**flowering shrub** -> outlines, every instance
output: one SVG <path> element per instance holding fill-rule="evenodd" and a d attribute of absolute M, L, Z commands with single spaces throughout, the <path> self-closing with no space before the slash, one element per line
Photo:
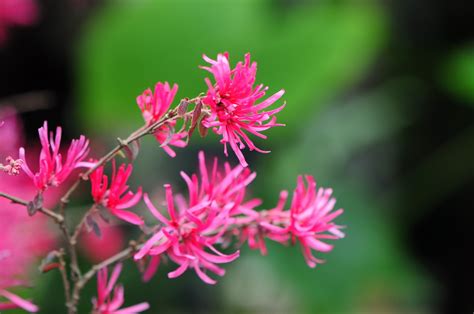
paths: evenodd
<path fill-rule="evenodd" d="M 0 164 L 4 176 L 10 175 L 9 180 L 19 179 L 30 182 L 32 193 L 27 193 L 21 189 L 14 189 L 13 194 L 23 194 L 28 200 L 0 191 L 4 204 L 8 200 L 15 204 L 0 209 L 0 223 L 8 221 L 7 225 L 0 228 L 2 239 L 0 243 L 0 297 L 7 300 L 0 302 L 0 309 L 19 307 L 31 312 L 38 311 L 38 306 L 12 293 L 10 288 L 25 283 L 27 270 L 37 255 L 44 255 L 55 242 L 45 234 L 40 241 L 23 233 L 19 236 L 17 227 L 23 224 L 30 224 L 28 228 L 36 233 L 47 232 L 43 225 L 47 217 L 58 226 L 64 240 L 64 246 L 50 252 L 39 266 L 42 271 L 58 270 L 62 276 L 68 313 L 76 313 L 82 289 L 93 277 L 97 275 L 97 298 L 93 298 L 93 313 L 139 313 L 150 308 L 147 302 L 124 307 L 124 288 L 116 285 L 122 267 L 120 262 L 131 257 L 143 270 L 142 279 L 148 282 L 156 273 L 163 258 L 176 263 L 176 268 L 167 274 L 169 278 L 176 278 L 191 269 L 206 284 L 216 284 L 216 277 L 225 275 L 224 265 L 239 259 L 240 253 L 238 246 L 247 243 L 251 249 L 258 249 L 264 256 L 267 252 L 266 241 L 274 241 L 285 245 L 300 244 L 306 264 L 312 268 L 323 261 L 314 253 L 331 251 L 333 246 L 325 241 L 342 238 L 344 234 L 334 220 L 342 213 L 342 209 L 334 210 L 335 202 L 331 189 L 317 188 L 314 178 L 308 175 L 299 177 L 289 205 L 285 205 L 290 193 L 282 191 L 274 208 L 262 209 L 260 198 L 248 198 L 248 190 L 256 176 L 249 168 L 242 151 L 245 147 L 266 153 L 255 146 L 250 137 L 267 138 L 261 132 L 275 126 L 284 126 L 276 122 L 276 114 L 284 108 L 284 104 L 272 109 L 267 109 L 284 95 L 283 89 L 262 101 L 268 88 L 255 84 L 257 66 L 247 53 L 244 61 L 231 68 L 227 53 L 217 55 L 217 61 L 203 56 L 210 66 L 202 68 L 214 75 L 215 83 L 206 78 L 208 90 L 195 98 L 185 98 L 172 107 L 178 86 L 158 82 L 153 91 L 149 88 L 136 98 L 145 123 L 101 158 L 93 159 L 89 154 L 89 140 L 83 135 L 70 143 L 66 151 L 61 142 L 61 127 L 49 134 L 47 121 L 38 131 L 41 146 L 37 171 L 30 167 L 31 161 L 26 162 L 25 148 L 19 148 L 19 159 L 11 158 L 11 152 L 2 152 L 7 155 L 5 164 Z M 187 197 L 174 193 L 171 184 L 164 184 L 166 203 L 164 210 L 140 187 L 130 188 L 127 182 L 133 171 L 133 164 L 122 164 L 117 169 L 115 159 L 122 151 L 132 161 L 137 159 L 140 138 L 152 134 L 168 155 L 173 157 L 177 154 L 171 147 L 185 147 L 196 128 L 203 137 L 209 128 L 222 137 L 226 156 L 228 143 L 241 163 L 235 166 L 206 158 L 202 150 L 198 155 L 198 172 L 190 175 L 180 172 L 187 187 Z M 110 220 L 104 217 L 104 212 L 143 231 L 143 235 L 121 251 L 115 246 L 107 246 L 107 252 L 101 252 L 93 238 L 105 231 L 108 239 L 122 239 L 122 234 L 107 229 Z M 81 182 L 90 180 L 92 204 L 72 229 L 67 207 L 70 198 Z M 81 246 L 97 263 L 87 271 L 83 271 L 77 261 L 77 245 L 80 240 Z M 132 209 L 142 200 L 156 221 L 151 227 Z M 62 195 L 56 210 L 49 209 L 44 197 L 47 193 L 60 189 Z M 112 163 L 112 172 L 107 176 L 105 165 Z M 115 264 L 109 279 L 107 268 Z M 15 132 L 1 129 L 12 138 Z M 27 210 L 19 210 L 18 205 L 24 206 Z"/>

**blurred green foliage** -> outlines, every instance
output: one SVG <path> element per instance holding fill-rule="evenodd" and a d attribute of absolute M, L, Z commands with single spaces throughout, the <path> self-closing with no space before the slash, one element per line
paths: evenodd
<path fill-rule="evenodd" d="M 285 88 L 287 93 L 284 97 L 289 106 L 280 116 L 280 120 L 289 126 L 284 130 L 280 129 L 272 132 L 280 136 L 298 129 L 302 115 L 313 114 L 342 89 L 359 78 L 380 47 L 385 37 L 385 24 L 381 10 L 369 2 L 365 5 L 353 2 L 322 2 L 287 8 L 276 6 L 275 1 L 257 0 L 253 1 L 123 1 L 107 7 L 89 24 L 78 53 L 80 116 L 85 123 L 94 130 L 104 131 L 138 122 L 140 118 L 136 108 L 135 97 L 147 87 L 164 80 L 180 83 L 180 90 L 177 97 L 194 96 L 206 89 L 203 78 L 209 74 L 197 67 L 204 64 L 201 55 L 206 54 L 214 58 L 218 52 L 229 51 L 232 64 L 242 59 L 245 52 L 251 52 L 253 59 L 259 62 L 258 81 L 270 86 L 269 94 Z M 104 116 L 114 124 L 102 123 Z"/>
<path fill-rule="evenodd" d="M 468 103 L 469 105 L 474 106 L 474 45 L 459 48 L 448 57 L 440 73 L 442 83 L 452 92 Z"/>
<path fill-rule="evenodd" d="M 207 310 L 234 313 L 266 312 L 278 303 L 283 311 L 314 313 L 354 312 L 416 309 L 428 290 L 422 274 L 407 257 L 399 243 L 398 235 L 384 212 L 389 205 L 375 193 L 370 183 L 370 175 L 361 170 L 351 176 L 346 172 L 347 162 L 362 150 L 382 142 L 411 123 L 396 106 L 408 104 L 399 91 L 400 82 L 382 87 L 377 91 L 346 103 L 339 103 L 335 100 L 361 78 L 380 52 L 387 37 L 387 18 L 376 2 L 336 1 L 303 2 L 299 5 L 283 5 L 284 1 L 255 0 L 235 1 L 129 1 L 111 2 L 97 13 L 87 26 L 77 52 L 78 115 L 88 129 L 89 134 L 123 135 L 142 121 L 135 103 L 136 96 L 159 81 L 176 82 L 181 86 L 177 98 L 196 95 L 205 90 L 204 78 L 209 74 L 197 67 L 204 64 L 202 53 L 214 57 L 218 52 L 229 51 L 233 65 L 248 51 L 259 66 L 257 81 L 270 86 L 269 94 L 285 88 L 288 106 L 278 117 L 287 127 L 269 131 L 269 142 L 264 145 L 275 152 L 265 158 L 266 164 L 253 163 L 259 175 L 253 187 L 254 194 L 262 196 L 267 206 L 272 206 L 280 189 L 293 189 L 297 175 L 301 173 L 313 174 L 323 186 L 333 186 L 339 205 L 347 210 L 337 221 L 347 226 L 347 238 L 338 242 L 334 251 L 324 257 L 328 263 L 309 270 L 298 249 L 269 244 L 269 257 L 260 257 L 258 252 L 244 251 L 240 260 L 226 267 L 228 273 L 215 288 L 204 285 L 192 272 L 172 281 L 165 279 L 166 265 L 152 282 L 143 286 L 139 281 L 136 269 L 129 263 L 121 278 L 127 289 L 127 305 L 149 299 L 154 313 L 184 312 L 195 304 Z M 161 152 L 145 148 L 140 160 L 147 164 L 144 180 L 150 181 Z M 89 299 L 95 288 L 90 283 L 84 296 L 83 310 L 90 308 Z M 50 302 L 45 302 L 49 313 L 59 310 Z M 379 171 L 391 171 L 388 163 Z M 168 175 L 169 166 L 159 173 Z M 179 154 L 174 163 L 184 161 Z M 59 277 L 54 283 L 43 283 L 59 285 Z M 178 168 L 190 168 L 179 163 Z M 392 211 L 400 204 L 392 204 Z"/>

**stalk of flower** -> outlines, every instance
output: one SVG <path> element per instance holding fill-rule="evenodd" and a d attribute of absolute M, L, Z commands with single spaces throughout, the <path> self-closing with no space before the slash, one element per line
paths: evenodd
<path fill-rule="evenodd" d="M 203 59 L 211 65 L 200 67 L 210 72 L 214 77 L 216 82 L 214 86 L 207 77 L 205 81 L 208 87 L 207 95 L 203 100 L 204 105 L 209 106 L 211 113 L 209 117 L 203 120 L 203 125 L 208 128 L 212 128 L 215 133 L 221 135 L 225 153 L 227 157 L 227 143 L 229 144 L 239 160 L 242 166 L 247 167 L 247 163 L 241 151 L 246 146 L 251 150 L 255 150 L 262 153 L 270 152 L 257 148 L 245 132 L 252 134 L 260 138 L 267 139 L 261 132 L 276 126 L 284 126 L 284 124 L 278 124 L 274 115 L 281 111 L 286 105 L 267 111 L 263 111 L 281 98 L 285 91 L 281 90 L 260 103 L 256 103 L 264 96 L 268 88 L 261 84 L 254 87 L 257 67 L 256 61 L 251 63 L 249 52 L 245 56 L 245 63 L 239 62 L 234 69 L 230 69 L 228 52 L 217 56 L 217 60 L 211 59 L 204 55 Z"/>
<path fill-rule="evenodd" d="M 117 281 L 122 269 L 122 264 L 116 264 L 109 279 L 108 276 L 108 272 L 107 268 L 100 269 L 97 275 L 97 298 L 93 298 L 93 314 L 133 314 L 145 311 L 149 308 L 149 303 L 144 302 L 131 306 L 125 308 L 121 308 L 124 302 L 124 289 L 122 285 L 116 285 Z"/>
<path fill-rule="evenodd" d="M 109 180 L 108 176 L 104 174 L 104 166 L 100 167 L 93 172 L 90 176 L 91 186 L 91 191 L 95 204 L 107 208 L 111 214 L 120 219 L 135 225 L 141 225 L 145 222 L 138 215 L 130 211 L 124 210 L 134 206 L 140 202 L 142 195 L 142 189 L 140 186 L 136 193 L 130 192 L 127 182 L 132 172 L 133 168 L 132 164 L 127 165 L 123 164 L 117 170 L 114 161 L 113 164 L 112 177 L 110 181 L 110 185 L 108 184 Z"/>

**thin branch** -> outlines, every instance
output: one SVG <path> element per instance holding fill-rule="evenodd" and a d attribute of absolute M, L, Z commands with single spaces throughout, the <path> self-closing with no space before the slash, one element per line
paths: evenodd
<path fill-rule="evenodd" d="M 60 251 L 56 252 L 56 257 L 58 258 L 60 265 L 59 269 L 63 283 L 64 288 L 65 298 L 66 307 L 69 308 L 72 306 L 71 299 L 71 294 L 70 283 L 67 275 L 66 268 L 66 263 L 64 257 L 65 252 L 62 248 Z"/>
<path fill-rule="evenodd" d="M 89 215 L 96 211 L 95 203 L 83 216 L 81 220 L 77 226 L 76 226 L 73 234 L 71 238 L 71 243 L 74 245 L 78 244 L 77 243 L 77 239 L 79 236 L 82 230 L 82 228 L 86 222 Z"/>
<path fill-rule="evenodd" d="M 99 160 L 95 165 L 79 176 L 79 177 L 64 195 L 61 199 L 60 212 L 63 212 L 69 201 L 71 194 L 75 191 L 82 181 L 86 181 L 91 173 L 111 160 L 124 148 L 143 137 L 149 134 L 154 134 L 156 130 L 162 126 L 179 118 L 187 119 L 193 115 L 193 110 L 187 112 L 182 115 L 178 114 L 179 106 L 177 106 L 166 114 L 159 120 L 152 124 L 143 126 L 133 132 L 125 139 L 118 139 L 119 144 L 101 158 Z M 204 96 L 200 95 L 192 99 L 184 99 L 179 102 L 186 100 L 186 102 L 198 104 Z"/>
<path fill-rule="evenodd" d="M 60 214 L 58 214 L 51 210 L 43 207 L 42 207 L 38 209 L 38 211 L 53 219 L 56 223 L 60 224 L 64 223 L 64 218 L 65 217 Z M 0 197 L 2 197 L 9 200 L 13 203 L 25 206 L 29 205 L 27 201 L 5 193 L 4 192 L 0 192 Z"/>
<path fill-rule="evenodd" d="M 79 302 L 80 297 L 80 293 L 83 287 L 87 284 L 89 280 L 93 278 L 96 273 L 101 269 L 108 266 L 126 259 L 132 255 L 135 250 L 140 249 L 142 245 L 137 245 L 131 240 L 130 246 L 122 251 L 111 257 L 91 267 L 91 269 L 84 274 L 80 280 L 75 283 L 74 288 L 72 295 L 72 303 L 75 308 Z"/>

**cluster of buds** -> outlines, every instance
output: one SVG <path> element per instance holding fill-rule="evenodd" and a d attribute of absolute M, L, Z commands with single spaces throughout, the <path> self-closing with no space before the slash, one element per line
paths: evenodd
<path fill-rule="evenodd" d="M 41 147 L 37 171 L 32 170 L 26 162 L 25 148 L 19 150 L 20 160 L 7 159 L 7 165 L 0 165 L 0 170 L 12 175 L 19 174 L 20 167 L 36 188 L 36 198 L 28 204 L 13 197 L 9 199 L 28 206 L 30 216 L 39 211 L 52 217 L 60 226 L 65 236 L 71 256 L 71 275 L 63 274 L 66 288 L 69 279 L 73 281 L 74 290 L 71 295 L 66 294 L 69 313 L 76 313 L 80 289 L 97 272 L 98 297 L 93 300 L 93 313 L 139 313 L 149 308 L 146 302 L 129 307 L 121 308 L 124 302 L 124 290 L 122 286 L 115 286 L 123 266 L 117 263 L 109 279 L 107 267 L 131 255 L 143 271 L 143 280 L 148 281 L 155 275 L 162 261 L 172 261 L 177 267 L 167 274 L 169 278 L 176 278 L 191 269 L 206 284 L 216 284 L 215 275 L 223 276 L 226 270 L 221 266 L 234 261 L 240 257 L 239 245 L 247 243 L 250 248 L 260 250 L 263 255 L 267 254 L 266 240 L 288 245 L 299 243 L 308 267 L 314 267 L 323 261 L 314 253 L 331 251 L 333 246 L 325 241 L 342 238 L 341 226 L 333 222 L 342 213 L 342 209 L 334 210 L 335 202 L 331 189 L 317 188 L 314 178 L 308 175 L 299 177 L 289 207 L 285 208 L 289 193 L 282 190 L 276 206 L 270 209 L 259 208 L 263 202 L 258 198 L 248 198 L 248 188 L 257 175 L 250 170 L 242 152 L 244 148 L 264 153 L 269 152 L 257 148 L 249 136 L 253 135 L 265 139 L 264 131 L 283 124 L 276 122 L 276 114 L 284 108 L 283 104 L 274 109 L 267 109 L 283 96 L 284 89 L 262 100 L 268 88 L 261 84 L 255 85 L 257 64 L 250 61 L 250 54 L 245 55 L 245 60 L 231 69 L 228 53 L 218 54 L 216 61 L 204 56 L 209 65 L 201 67 L 214 75 L 215 83 L 206 77 L 207 91 L 192 99 L 184 98 L 175 108 L 171 107 L 178 89 L 177 84 L 157 83 L 153 90 L 147 89 L 135 99 L 146 123 L 124 140 L 119 139 L 119 145 L 101 159 L 90 159 L 89 154 L 89 140 L 82 135 L 71 142 L 65 155 L 61 146 L 61 128 L 49 134 L 47 121 L 39 131 Z M 171 184 L 164 184 L 165 202 L 156 202 L 140 187 L 130 188 L 128 182 L 133 170 L 132 164 L 123 164 L 117 168 L 114 158 L 123 150 L 134 161 L 139 149 L 139 139 L 148 134 L 152 134 L 165 152 L 172 157 L 176 156 L 175 148 L 185 148 L 196 127 L 204 137 L 210 129 L 221 137 L 226 156 L 228 143 L 240 162 L 236 167 L 227 162 L 221 163 L 215 158 L 208 163 L 203 152 L 198 153 L 198 171 L 191 175 L 181 172 L 181 176 L 187 187 L 187 197 L 174 193 Z M 75 256 L 76 239 L 83 230 L 84 223 L 91 226 L 100 237 L 100 226 L 110 221 L 104 218 L 100 225 L 94 221 L 93 213 L 104 210 L 122 222 L 137 226 L 145 233 L 133 245 L 100 263 L 82 277 Z M 93 204 L 71 235 L 65 223 L 65 206 L 69 197 L 82 180 L 90 180 Z M 43 208 L 43 193 L 51 188 L 67 185 L 69 179 L 77 179 L 61 200 L 59 214 Z M 142 200 L 156 221 L 152 227 L 133 210 Z M 11 296 L 3 289 L 0 280 L 0 295 L 12 300 Z M 37 306 L 21 303 L 26 310 L 35 311 Z M 111 175 L 105 174 L 108 161 L 112 163 Z M 62 259 L 55 266 L 66 262 Z M 80 175 L 77 169 L 83 169 Z"/>
<path fill-rule="evenodd" d="M 0 171 L 2 171 L 8 174 L 9 175 L 15 176 L 20 174 L 20 171 L 23 161 L 22 159 L 14 159 L 10 156 L 9 156 L 4 160 L 6 161 L 5 165 L 1 163 L 0 164 Z"/>

